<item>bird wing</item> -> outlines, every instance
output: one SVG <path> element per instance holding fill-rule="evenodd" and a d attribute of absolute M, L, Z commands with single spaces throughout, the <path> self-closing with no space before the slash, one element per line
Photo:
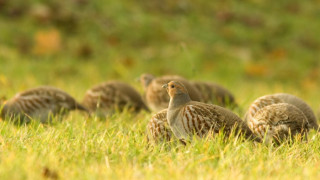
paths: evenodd
<path fill-rule="evenodd" d="M 286 108 L 281 108 L 281 106 L 267 106 L 257 111 L 254 117 L 258 122 L 262 123 L 266 123 L 274 126 L 282 124 L 290 123 L 290 119 L 289 118 L 288 113 L 286 110 Z"/>
<path fill-rule="evenodd" d="M 49 100 L 49 98 L 52 103 L 56 103 L 56 105 L 58 109 L 61 108 L 72 110 L 78 107 L 82 110 L 82 106 L 78 103 L 76 101 L 72 96 L 60 89 L 54 87 L 48 86 L 39 86 L 41 87 L 34 88 L 17 94 L 16 97 L 23 98 L 28 98 L 33 99 L 31 98 L 37 99 L 38 96 L 41 100 L 41 97 L 44 101 L 48 102 Z"/>
<path fill-rule="evenodd" d="M 183 112 L 183 127 L 186 131 L 190 132 L 194 132 L 200 136 L 207 135 L 208 131 L 212 130 L 215 132 L 219 132 L 220 129 L 224 126 L 225 116 L 223 115 L 218 111 L 217 111 L 215 106 L 208 105 L 204 104 L 194 103 L 185 106 Z"/>

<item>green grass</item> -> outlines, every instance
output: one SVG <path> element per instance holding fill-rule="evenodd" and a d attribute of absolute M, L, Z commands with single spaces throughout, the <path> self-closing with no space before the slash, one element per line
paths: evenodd
<path fill-rule="evenodd" d="M 143 113 L 136 116 L 131 116 L 127 114 L 117 114 L 107 122 L 84 118 L 77 113 L 73 113 L 64 122 L 55 122 L 51 125 L 44 125 L 36 123 L 25 126 L 18 127 L 6 122 L 1 122 L 0 127 L 1 139 L 1 155 L 0 174 L 2 179 L 41 179 L 45 168 L 55 173 L 62 179 L 139 179 L 143 178 L 150 179 L 211 179 L 215 178 L 224 179 L 234 178 L 239 179 L 275 178 L 316 179 L 320 176 L 318 169 L 320 157 L 319 136 L 311 136 L 309 142 L 294 143 L 293 145 L 284 144 L 278 147 L 267 146 L 246 141 L 242 142 L 233 138 L 225 142 L 221 137 L 205 140 L 194 140 L 191 144 L 184 146 L 178 144 L 160 145 L 148 149 L 144 131 L 149 115 Z"/>
<path fill-rule="evenodd" d="M 53 1 L 27 0 L 23 3 L 18 0 L 0 0 L 0 97 L 12 98 L 17 92 L 41 85 L 51 85 L 63 89 L 80 101 L 86 90 L 94 85 L 107 80 L 118 79 L 129 83 L 142 92 L 142 88 L 134 79 L 143 73 L 148 72 L 156 75 L 171 74 L 179 74 L 189 79 L 208 80 L 221 84 L 233 92 L 242 111 L 236 111 L 241 117 L 253 100 L 262 95 L 280 92 L 292 93 L 304 99 L 318 113 L 320 94 L 320 75 L 319 62 L 320 38 L 319 3 L 315 2 L 292 0 L 270 1 L 227 1 L 212 3 L 204 0 L 194 1 L 184 0 L 174 1 L 166 0 L 162 1 L 152 0 L 148 1 L 134 0 L 91 1 L 81 0 L 70 1 L 58 0 Z M 78 112 L 73 112 L 62 121 L 46 125 L 35 122 L 28 125 L 18 126 L 6 121 L 0 121 L 0 179 L 42 179 L 45 171 L 52 176 L 57 176 L 61 179 L 258 179 L 320 179 L 320 135 L 309 132 L 309 141 L 272 147 L 250 142 L 242 142 L 233 138 L 225 142 L 221 137 L 205 140 L 195 140 L 186 147 L 178 144 L 160 145 L 148 150 L 145 135 L 146 124 L 152 115 L 144 112 L 134 115 L 125 112 L 116 114 L 104 121 L 93 118 L 88 118 Z M 52 36 L 54 31 L 60 39 L 57 50 L 53 47 L 38 54 L 34 49 L 39 48 L 43 50 L 49 43 L 39 44 L 36 39 L 41 34 Z M 37 14 L 38 4 L 52 10 L 46 20 L 40 20 Z"/>

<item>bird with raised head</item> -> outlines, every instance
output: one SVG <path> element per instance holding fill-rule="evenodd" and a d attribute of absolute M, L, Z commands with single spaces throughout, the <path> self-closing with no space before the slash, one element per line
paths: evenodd
<path fill-rule="evenodd" d="M 65 115 L 68 111 L 75 110 L 87 111 L 87 109 L 77 102 L 72 96 L 60 89 L 54 87 L 48 86 L 41 86 L 36 88 L 31 89 L 18 93 L 11 99 L 5 102 L 2 109 L 1 116 L 4 120 L 7 119 L 11 119 L 15 121 L 28 122 L 33 119 L 45 123 L 51 120 L 53 116 L 60 115 Z"/>
<path fill-rule="evenodd" d="M 180 76 L 174 75 L 169 75 L 158 77 L 154 77 L 153 75 L 149 74 L 142 74 L 140 77 L 140 82 L 145 92 L 145 100 L 150 109 L 156 112 L 169 107 L 168 106 L 168 105 L 170 98 L 167 93 L 162 87 L 162 85 L 171 81 L 178 81 L 182 83 L 186 88 L 190 94 L 190 98 L 195 101 L 202 101 L 201 93 L 187 80 L 184 78 Z"/>
<path fill-rule="evenodd" d="M 130 111 L 137 112 L 144 110 L 149 111 L 141 96 L 133 87 L 126 83 L 118 81 L 109 81 L 97 85 L 87 91 L 83 99 L 82 104 L 87 108 L 88 108 L 91 113 L 96 113 L 100 116 L 106 116 L 113 113 L 117 110 L 121 111 L 126 108 Z"/>
<path fill-rule="evenodd" d="M 218 133 L 223 130 L 226 136 L 229 136 L 233 129 L 237 133 L 243 134 L 246 138 L 253 139 L 260 142 L 260 139 L 254 135 L 247 125 L 235 114 L 229 110 L 219 106 L 215 105 L 192 101 L 185 86 L 181 82 L 172 81 L 162 86 L 167 90 L 170 97 L 170 100 L 167 115 L 167 119 L 169 126 L 173 132 L 176 137 L 181 140 L 187 140 L 194 135 L 201 137 L 207 136 L 209 132 L 214 133 Z"/>

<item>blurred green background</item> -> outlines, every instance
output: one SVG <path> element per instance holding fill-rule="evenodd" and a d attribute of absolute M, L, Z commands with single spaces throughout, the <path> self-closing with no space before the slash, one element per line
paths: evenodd
<path fill-rule="evenodd" d="M 139 84 L 133 80 L 143 73 L 148 72 L 156 75 L 171 74 L 178 74 L 190 79 L 209 80 L 217 82 L 230 89 L 240 101 L 247 101 L 246 97 L 250 96 L 250 100 L 254 99 L 259 95 L 281 91 L 297 94 L 308 100 L 312 100 L 313 107 L 318 106 L 314 96 L 319 92 L 320 62 L 320 0 L 309 1 L 289 0 L 272 1 L 262 0 L 248 0 L 238 1 L 234 0 L 216 1 L 199 0 L 195 1 L 189 0 L 107 0 L 0 0 L 0 96 L 10 97 L 18 91 L 44 84 L 54 85 L 73 93 L 77 98 L 81 98 L 86 89 L 97 83 L 111 79 L 120 79 L 130 83 L 141 90 Z"/>

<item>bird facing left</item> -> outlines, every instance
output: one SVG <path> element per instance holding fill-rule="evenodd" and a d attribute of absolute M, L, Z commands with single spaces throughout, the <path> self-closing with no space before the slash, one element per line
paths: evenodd
<path fill-rule="evenodd" d="M 245 138 L 256 140 L 256 141 L 260 141 L 260 138 L 256 137 L 245 123 L 235 114 L 229 110 L 220 106 L 193 101 L 191 100 L 187 90 L 183 84 L 175 81 L 172 81 L 162 87 L 166 88 L 168 93 L 170 97 L 169 107 L 167 113 L 167 119 L 169 126 L 173 132 L 174 135 L 180 140 L 186 140 L 190 139 L 190 136 L 196 135 L 199 137 L 203 137 L 210 133 L 218 133 L 222 130 L 228 137 L 233 129 L 237 133 L 245 134 Z"/>

